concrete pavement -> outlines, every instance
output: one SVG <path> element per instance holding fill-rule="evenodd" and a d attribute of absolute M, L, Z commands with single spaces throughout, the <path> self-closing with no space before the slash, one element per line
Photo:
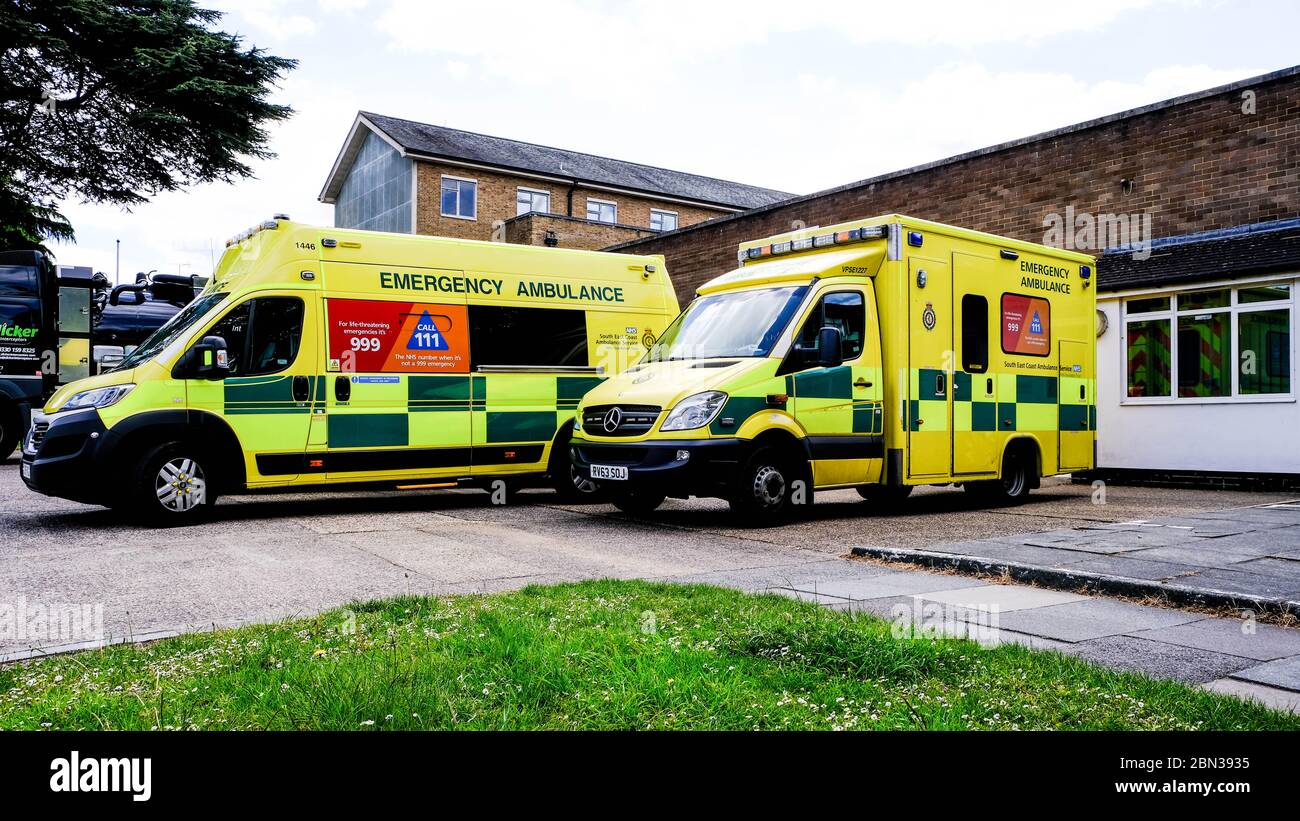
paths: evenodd
<path fill-rule="evenodd" d="M 407 593 L 438 595 L 505 590 L 532 584 L 605 577 L 708 582 L 752 589 L 826 589 L 871 581 L 874 598 L 850 586 L 844 596 L 825 593 L 836 606 L 909 602 L 916 596 L 990 587 L 978 579 L 918 571 L 903 572 L 842 558 L 855 543 L 921 546 L 1011 536 L 1170 514 L 1188 515 L 1260 501 L 1285 502 L 1285 496 L 1220 492 L 1113 488 L 1100 506 L 1089 488 L 1051 479 L 1022 508 L 983 510 L 959 490 L 922 489 L 895 511 L 874 511 L 851 491 L 820 494 L 809 518 L 769 531 L 736 528 L 717 500 L 672 501 L 649 519 L 633 520 L 606 506 L 571 507 L 554 504 L 549 492 L 526 492 L 517 506 L 495 507 L 483 492 L 346 493 L 239 498 L 222 501 L 214 522 L 193 528 L 159 531 L 123 525 L 110 512 L 34 495 L 22 487 L 13 461 L 0 467 L 0 609 L 17 605 L 57 612 L 76 607 L 100 608 L 104 639 L 155 639 L 171 633 L 311 614 L 357 600 Z M 1003 597 L 1001 634 L 1045 647 L 1078 645 L 1105 663 L 1122 664 L 1130 640 L 1153 640 L 1129 634 L 1190 623 L 1180 615 L 1116 623 L 1121 630 L 1083 637 L 1067 633 L 1071 610 L 1049 612 L 1063 624 L 1055 633 L 1018 623 L 1026 611 L 1079 605 L 1075 600 L 1014 609 Z M 1270 696 L 1291 679 L 1290 655 L 1262 658 L 1271 650 L 1240 650 L 1256 669 L 1249 682 Z M 0 657 L 54 649 L 79 640 L 50 631 L 20 636 L 0 630 Z M 998 586 L 997 594 L 1039 603 L 1045 591 Z M 1170 657 L 1167 668 L 1153 673 L 1187 678 L 1187 659 Z M 1222 663 L 1228 685 L 1244 686 L 1244 667 Z M 1232 655 L 1160 639 L 1161 646 Z"/>

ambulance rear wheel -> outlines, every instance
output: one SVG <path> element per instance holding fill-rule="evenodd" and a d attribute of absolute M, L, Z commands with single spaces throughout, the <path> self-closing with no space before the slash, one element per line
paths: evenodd
<path fill-rule="evenodd" d="M 176 442 L 162 445 L 145 452 L 136 463 L 130 479 L 129 496 L 124 506 L 127 512 L 142 523 L 156 528 L 196 524 L 210 519 L 216 500 L 215 479 L 207 454 L 192 444 Z"/>
<path fill-rule="evenodd" d="M 993 504 L 1018 504 L 1027 497 L 1033 483 L 1032 471 L 1036 463 L 1032 453 L 1028 449 L 1011 447 L 1004 457 L 1001 478 L 989 481 L 969 482 L 964 485 L 966 490 Z"/>
<path fill-rule="evenodd" d="M 666 499 L 666 494 L 642 490 L 624 490 L 613 493 L 611 500 L 612 504 L 621 511 L 629 515 L 648 515 L 658 508 Z"/>
<path fill-rule="evenodd" d="M 772 447 L 760 447 L 740 469 L 732 494 L 728 500 L 733 514 L 745 524 L 761 527 L 779 524 L 790 518 L 796 506 L 794 500 L 797 483 L 806 481 L 797 461 L 780 449 Z"/>

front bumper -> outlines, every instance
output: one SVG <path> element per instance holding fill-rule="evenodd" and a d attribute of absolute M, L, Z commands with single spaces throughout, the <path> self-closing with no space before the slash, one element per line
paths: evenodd
<path fill-rule="evenodd" d="M 106 429 L 96 409 L 48 415 L 33 414 L 33 423 L 23 441 L 21 469 L 22 479 L 29 489 L 43 494 L 90 504 L 104 504 L 111 493 L 110 481 L 99 468 L 106 441 Z M 37 425 L 48 424 L 37 440 Z"/>
<path fill-rule="evenodd" d="M 629 479 L 625 482 L 608 483 L 665 493 L 669 496 L 683 498 L 693 495 L 714 495 L 731 484 L 747 448 L 747 441 L 735 438 L 719 439 L 653 440 L 627 443 L 595 442 L 576 436 L 571 441 L 571 462 L 581 476 L 590 480 L 592 463 L 628 467 Z M 689 454 L 687 459 L 678 458 L 681 453 Z"/>

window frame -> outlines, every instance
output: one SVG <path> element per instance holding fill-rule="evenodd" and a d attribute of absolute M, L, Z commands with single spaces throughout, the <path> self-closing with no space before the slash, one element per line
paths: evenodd
<path fill-rule="evenodd" d="M 294 300 L 300 308 L 299 340 L 293 358 L 285 365 L 277 370 L 255 373 L 243 372 L 230 374 L 234 378 L 268 376 L 281 374 L 293 368 L 301 352 L 306 335 L 307 301 L 303 297 L 290 294 L 262 293 L 252 293 L 245 299 L 230 306 L 199 335 L 194 338 L 190 346 L 200 343 L 204 337 L 211 335 L 220 324 L 232 314 L 245 306 L 249 308 L 247 321 L 248 327 L 244 340 L 243 349 L 240 353 L 241 362 L 251 363 L 253 333 L 259 301 L 270 299 Z"/>
<path fill-rule="evenodd" d="M 516 216 L 522 216 L 533 213 L 544 214 L 551 214 L 551 192 L 547 190 L 526 187 L 524 186 L 517 186 L 516 207 Z M 545 210 L 541 210 L 531 209 L 527 211 L 519 212 L 520 200 L 520 196 L 524 194 L 530 195 L 530 202 L 537 196 L 544 196 L 546 201 L 546 206 Z"/>
<path fill-rule="evenodd" d="M 1297 370 L 1297 290 L 1300 286 L 1300 278 L 1271 276 L 1255 279 L 1201 283 L 1188 287 L 1130 293 L 1118 298 L 1120 335 L 1119 344 L 1120 372 L 1124 377 L 1120 392 L 1120 405 L 1169 405 L 1295 403 Z M 1230 354 L 1230 389 L 1227 395 L 1206 397 L 1178 397 L 1179 318 L 1213 313 L 1230 313 L 1228 327 Z M 1290 391 L 1285 393 L 1240 394 L 1240 316 L 1248 312 L 1288 310 L 1290 318 Z M 1130 321 L 1167 320 L 1170 328 L 1171 395 L 1132 397 L 1127 394 L 1127 362 Z M 1177 296 L 1198 292 L 1228 290 L 1229 296 L 1228 305 L 1216 308 L 1179 309 Z M 1240 291 L 1272 285 L 1289 285 L 1289 298 L 1263 302 L 1240 302 Z M 1129 313 L 1129 301 L 1169 296 L 1169 307 L 1159 311 Z"/>
<path fill-rule="evenodd" d="M 477 195 L 478 180 L 474 178 L 461 177 L 447 174 L 440 174 L 439 210 L 441 217 L 471 221 L 477 221 L 478 205 L 479 199 Z M 443 195 L 446 189 L 447 181 L 457 182 L 457 208 L 460 209 L 462 193 L 459 185 L 467 183 L 474 186 L 474 200 L 473 215 L 465 216 L 458 213 L 447 213 L 443 207 Z"/>
<path fill-rule="evenodd" d="M 614 225 L 618 225 L 618 203 L 615 201 L 586 197 L 586 210 L 587 220 L 601 224 Z M 598 205 L 609 206 L 612 210 L 612 219 L 608 222 L 598 219 L 592 219 L 591 215 L 591 207 L 593 203 Z"/>
<path fill-rule="evenodd" d="M 971 374 L 984 374 L 988 373 L 991 358 L 991 348 L 989 341 L 991 310 L 989 300 L 984 294 L 969 292 L 961 295 L 960 308 L 960 317 L 962 326 L 960 360 L 957 364 L 961 371 Z M 967 299 L 977 299 L 983 302 L 983 337 L 982 348 L 983 358 L 982 367 L 978 370 L 972 370 L 966 361 L 967 357 L 967 326 L 966 303 Z"/>
<path fill-rule="evenodd" d="M 650 228 L 655 231 L 664 232 L 677 230 L 680 226 L 679 212 L 656 208 L 650 208 Z M 664 227 L 655 228 L 654 223 L 656 215 L 662 216 L 671 216 L 673 220 L 673 228 L 662 228 Z"/>

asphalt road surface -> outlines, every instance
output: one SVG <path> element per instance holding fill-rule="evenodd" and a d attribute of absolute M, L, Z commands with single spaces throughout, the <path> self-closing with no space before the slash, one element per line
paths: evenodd
<path fill-rule="evenodd" d="M 1093 487 L 1050 479 L 1019 508 L 979 509 L 958 488 L 921 489 L 895 511 L 876 515 L 852 490 L 819 494 L 812 515 L 788 526 L 759 530 L 738 528 L 721 500 L 670 501 L 650 518 L 632 519 L 608 506 L 560 506 L 549 491 L 526 492 L 511 506 L 494 506 L 482 491 L 432 491 L 261 496 L 224 499 L 212 523 L 184 529 L 147 530 L 121 522 L 109 511 L 40 496 L 22 485 L 15 459 L 0 466 L 0 610 L 102 606 L 103 629 L 109 639 L 145 638 L 162 631 L 195 630 L 313 613 L 356 600 L 406 593 L 437 594 L 498 591 L 531 584 L 605 577 L 671 579 L 715 571 L 791 566 L 844 555 L 855 545 L 922 547 L 939 543 L 1259 504 L 1290 497 L 1265 493 L 1108 487 L 1104 504 L 1096 503 Z M 54 637 L 7 629 L 0 617 L 0 655 L 68 643 Z"/>

